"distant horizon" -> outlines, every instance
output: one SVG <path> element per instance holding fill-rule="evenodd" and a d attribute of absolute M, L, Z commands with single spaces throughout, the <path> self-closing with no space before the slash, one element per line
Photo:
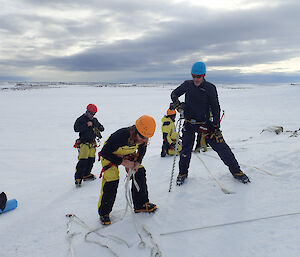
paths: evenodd
<path fill-rule="evenodd" d="M 84 81 L 68 80 L 34 80 L 18 79 L 14 79 L 6 80 L 0 79 L 0 83 L 58 83 L 62 83 L 66 84 L 71 83 L 71 84 L 78 83 L 86 83 L 95 84 L 99 83 L 104 84 L 138 84 L 147 83 L 145 84 L 154 83 L 181 83 L 187 80 L 192 79 L 187 77 L 185 78 L 179 79 L 153 79 L 149 78 L 147 79 L 125 80 L 124 81 L 120 80 L 109 80 L 105 81 L 97 80 Z M 296 77 L 279 77 L 273 76 L 272 78 L 262 77 L 258 77 L 250 79 L 246 77 L 245 78 L 241 77 L 238 79 L 233 80 L 229 78 L 215 78 L 211 76 L 206 76 L 206 80 L 212 83 L 239 84 L 246 84 L 267 83 L 265 84 L 274 83 L 286 83 L 291 84 L 295 83 L 296 84 L 300 83 L 300 77 L 294 76 Z"/>
<path fill-rule="evenodd" d="M 97 84 L 102 85 L 116 85 L 120 84 L 120 85 L 124 84 L 125 85 L 129 84 L 133 85 L 148 84 L 180 84 L 182 83 L 186 80 L 154 80 L 126 81 L 26 81 L 28 80 L 20 81 L 22 80 L 14 81 L 4 81 L 0 80 L 0 85 L 3 84 L 16 84 L 14 85 L 20 84 L 19 87 L 22 84 L 26 85 L 31 84 L 51 84 L 55 85 L 59 84 L 66 85 L 86 84 L 95 85 Z M 273 84 L 283 84 L 296 85 L 300 84 L 300 80 L 296 81 L 285 80 L 277 81 L 226 81 L 208 80 L 209 82 L 218 86 L 218 84 Z"/>

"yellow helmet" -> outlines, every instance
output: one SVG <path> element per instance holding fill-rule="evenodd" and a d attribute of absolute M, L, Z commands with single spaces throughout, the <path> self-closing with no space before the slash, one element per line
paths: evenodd
<path fill-rule="evenodd" d="M 155 121 L 153 117 L 146 115 L 144 115 L 137 119 L 135 125 L 138 132 L 143 136 L 147 138 L 149 138 L 153 136 L 155 131 L 156 125 Z"/>
<path fill-rule="evenodd" d="M 174 115 L 176 115 L 176 110 L 174 110 L 168 109 L 167 112 L 167 116 Z"/>

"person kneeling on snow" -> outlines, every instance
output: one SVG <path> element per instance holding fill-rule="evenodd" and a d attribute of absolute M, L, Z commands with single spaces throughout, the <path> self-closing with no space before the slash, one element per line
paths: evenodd
<path fill-rule="evenodd" d="M 3 191 L 0 195 L 0 210 L 3 211 L 4 211 L 4 210 L 6 206 L 7 201 L 7 197 L 5 193 Z"/>
<path fill-rule="evenodd" d="M 87 107 L 86 112 L 82 115 L 75 121 L 74 128 L 75 132 L 79 132 L 79 139 L 77 139 L 75 144 L 78 149 L 78 162 L 76 166 L 75 180 L 75 184 L 77 187 L 81 185 L 82 180 L 92 180 L 96 178 L 91 172 L 93 165 L 95 161 L 96 149 L 97 144 L 96 143 L 96 138 L 100 139 L 102 137 L 100 132 L 104 131 L 104 128 L 94 116 L 97 111 L 97 107 L 93 104 L 89 104 Z"/>
<path fill-rule="evenodd" d="M 103 225 L 107 225 L 111 224 L 109 215 L 112 210 L 116 197 L 119 180 L 119 170 L 118 166 L 121 165 L 125 167 L 127 172 L 132 170 L 135 172 L 132 179 L 137 183 L 139 189 L 138 191 L 133 180 L 131 190 L 134 208 L 135 213 L 144 212 L 154 212 L 157 208 L 155 204 L 149 202 L 147 185 L 146 180 L 146 171 L 143 165 L 141 164 L 147 148 L 148 139 L 154 135 L 156 124 L 154 119 L 146 114 L 137 119 L 135 125 L 117 130 L 107 139 L 101 151 L 102 167 L 100 178 L 103 173 L 101 192 L 98 204 L 98 212 L 100 216 L 100 221 Z"/>
<path fill-rule="evenodd" d="M 162 123 L 162 126 L 163 142 L 161 154 L 161 157 L 165 157 L 167 154 L 170 155 L 174 155 L 175 153 L 176 142 L 178 135 L 176 131 L 175 124 L 174 124 L 176 116 L 176 110 L 167 109 L 167 114 L 161 119 Z M 181 142 L 178 142 L 178 146 L 177 153 L 180 153 L 181 149 L 182 149 L 181 144 Z"/>

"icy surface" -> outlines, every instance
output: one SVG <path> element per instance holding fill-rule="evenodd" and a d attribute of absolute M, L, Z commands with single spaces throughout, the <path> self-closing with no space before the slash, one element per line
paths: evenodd
<path fill-rule="evenodd" d="M 283 214 L 300 213 L 299 189 L 300 136 L 292 132 L 299 129 L 300 97 L 300 85 L 217 85 L 221 108 L 225 113 L 221 126 L 226 141 L 232 149 L 243 170 L 251 178 L 251 183 L 244 185 L 234 180 L 226 167 L 212 150 L 199 154 L 206 165 L 223 186 L 234 194 L 224 194 L 196 156 L 192 156 L 188 178 L 183 186 L 177 187 L 174 182 L 178 171 L 177 157 L 172 191 L 168 193 L 173 157 L 160 158 L 162 139 L 160 120 L 169 106 L 171 90 L 175 88 L 176 84 L 156 85 L 131 85 L 116 86 L 51 84 L 18 85 L 3 83 L 0 88 L 1 143 L 0 148 L 0 191 L 5 191 L 9 199 L 17 198 L 19 205 L 16 210 L 0 215 L 0 257 L 61 257 L 70 256 L 67 232 L 68 213 L 75 214 L 93 229 L 100 228 L 99 233 L 121 237 L 129 243 L 130 247 L 91 233 L 88 238 L 109 245 L 118 256 L 150 256 L 150 248 L 138 248 L 139 240 L 133 221 L 145 225 L 151 233 L 163 256 L 174 257 L 280 257 L 285 256 L 298 257 L 300 252 L 300 214 L 233 225 L 210 228 L 162 236 L 161 233 L 209 226 Z M 111 133 L 120 128 L 132 125 L 139 116 L 146 114 L 153 116 L 157 123 L 156 132 L 149 145 L 143 163 L 146 167 L 150 200 L 158 205 L 159 209 L 155 214 L 136 214 L 134 220 L 129 211 L 122 221 L 126 205 L 124 189 L 125 171 L 120 167 L 120 181 L 117 198 L 111 214 L 113 225 L 102 228 L 98 220 L 97 206 L 101 185 L 101 179 L 84 183 L 80 189 L 75 188 L 73 179 L 78 152 L 72 147 L 77 135 L 73 130 L 74 120 L 82 114 L 89 103 L 97 104 L 99 112 L 95 115 L 104 126 L 102 145 Z M 73 236 L 72 243 L 75 257 L 114 256 L 110 251 L 96 244 L 85 242 L 84 237 L 88 230 L 73 221 L 70 225 L 70 233 L 78 233 Z M 282 126 L 284 130 L 281 134 L 260 131 L 270 126 Z M 98 178 L 101 168 L 100 163 L 96 162 L 92 171 Z M 141 232 L 148 246 L 152 243 L 145 233 Z"/>

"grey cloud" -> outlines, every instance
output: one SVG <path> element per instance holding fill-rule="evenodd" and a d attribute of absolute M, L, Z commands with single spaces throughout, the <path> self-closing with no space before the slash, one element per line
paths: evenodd
<path fill-rule="evenodd" d="M 57 61 L 68 69 L 78 69 L 82 66 L 87 70 L 111 70 L 120 69 L 119 64 L 126 65 L 125 69 L 130 69 L 140 65 L 144 67 L 149 65 L 151 71 L 154 67 L 150 63 L 157 62 L 163 62 L 168 63 L 181 56 L 201 52 L 205 58 L 205 54 L 220 55 L 218 56 L 226 55 L 225 59 L 209 61 L 212 65 L 221 65 L 225 66 L 236 65 L 249 65 L 261 62 L 268 62 L 275 61 L 285 58 L 290 58 L 299 53 L 299 35 L 293 31 L 286 33 L 286 26 L 300 22 L 298 16 L 294 16 L 286 11 L 284 7 L 278 7 L 268 12 L 264 10 L 258 11 L 248 11 L 227 15 L 222 15 L 212 21 L 196 22 L 187 21 L 173 22 L 166 22 L 161 24 L 160 30 L 135 41 L 124 40 L 113 44 L 101 47 L 96 47 L 80 54 L 65 58 L 58 58 Z M 282 22 L 275 22 L 270 18 L 276 16 Z M 290 51 L 282 48 L 283 43 L 288 45 Z M 243 46 L 243 41 L 249 41 L 248 47 Z M 230 59 L 226 56 L 230 53 L 233 55 Z M 276 53 L 272 52 L 279 49 L 282 51 Z M 268 43 L 258 43 L 263 40 Z M 52 63 L 57 62 L 53 58 Z"/>
<path fill-rule="evenodd" d="M 6 60 L 7 64 L 14 66 L 48 66 L 62 70 L 71 71 L 127 71 L 142 72 L 150 74 L 164 70 L 167 74 L 182 74 L 182 67 L 190 66 L 193 61 L 212 56 L 218 56 L 218 58 L 211 58 L 206 62 L 210 66 L 235 66 L 242 67 L 258 63 L 267 63 L 283 60 L 300 55 L 298 25 L 300 21 L 300 17 L 297 12 L 300 8 L 300 4 L 296 1 L 285 1 L 274 7 L 262 7 L 247 10 L 215 11 L 201 7 L 190 7 L 183 4 L 177 5 L 162 1 L 125 1 L 84 1 L 78 0 L 54 1 L 26 0 L 24 4 L 56 10 L 64 10 L 68 8 L 92 10 L 92 15 L 84 20 L 77 20 L 65 18 L 43 17 L 37 13 L 15 16 L 9 23 L 6 17 L 0 15 L 1 28 L 11 33 L 22 34 L 22 32 L 30 30 L 30 24 L 37 24 L 37 35 L 50 41 L 50 43 L 39 46 L 33 40 L 32 51 L 23 56 L 27 60 L 22 59 L 22 54 L 18 55 L 18 59 Z M 130 32 L 137 32 L 141 34 L 136 40 L 120 40 L 111 42 L 107 41 L 107 37 L 116 30 L 123 33 Z M 58 52 L 72 46 L 82 46 L 86 46 L 79 53 L 62 56 Z M 182 58 L 182 62 L 173 62 Z M 159 19 L 163 17 L 166 21 Z"/>

